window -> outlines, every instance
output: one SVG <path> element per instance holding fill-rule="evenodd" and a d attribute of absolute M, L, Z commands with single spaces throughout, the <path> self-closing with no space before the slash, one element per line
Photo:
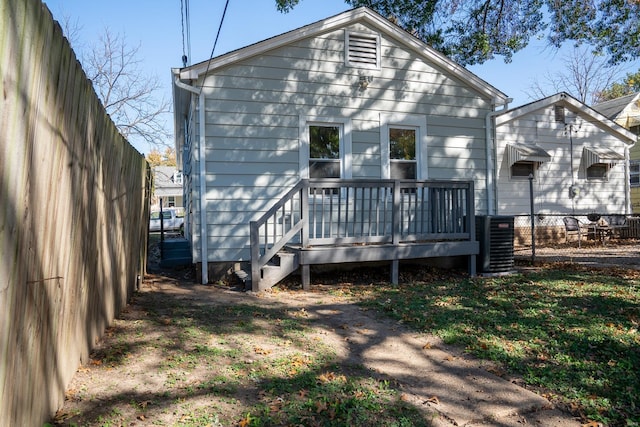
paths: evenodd
<path fill-rule="evenodd" d="M 412 179 L 421 180 L 428 179 L 427 150 L 427 116 L 398 113 L 394 114 L 380 113 L 380 120 L 381 125 L 380 132 L 381 144 L 380 148 L 381 154 L 381 178 L 386 179 Z"/>
<path fill-rule="evenodd" d="M 524 178 L 528 179 L 531 174 L 535 175 L 535 162 L 527 162 L 519 161 L 512 164 L 511 169 L 511 177 L 515 179 Z"/>
<path fill-rule="evenodd" d="M 390 178 L 395 179 L 417 179 L 416 149 L 416 128 L 410 128 L 389 127 L 389 147 L 390 169 Z"/>
<path fill-rule="evenodd" d="M 380 37 L 376 34 L 371 34 L 346 32 L 345 52 L 346 66 L 364 68 L 380 68 Z"/>
<path fill-rule="evenodd" d="M 312 125 L 309 128 L 309 178 L 341 178 L 340 144 L 340 126 Z"/>
<path fill-rule="evenodd" d="M 183 181 L 183 176 L 181 172 L 177 172 L 177 170 L 174 174 L 173 178 L 173 182 L 176 184 L 178 184 L 182 185 Z"/>
<path fill-rule="evenodd" d="M 640 161 L 638 160 L 632 160 L 634 161 L 630 161 L 630 186 L 633 187 L 640 187 Z"/>
<path fill-rule="evenodd" d="M 608 165 L 601 163 L 595 163 L 587 168 L 586 170 L 587 180 L 606 180 L 607 178 Z"/>
<path fill-rule="evenodd" d="M 175 196 L 169 196 L 167 197 L 168 201 L 168 206 L 171 207 L 176 207 Z"/>

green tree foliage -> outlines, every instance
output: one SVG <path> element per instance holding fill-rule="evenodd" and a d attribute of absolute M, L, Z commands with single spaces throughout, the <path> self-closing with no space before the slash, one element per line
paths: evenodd
<path fill-rule="evenodd" d="M 508 63 L 514 53 L 527 46 L 531 38 L 546 38 L 550 45 L 559 47 L 566 41 L 573 41 L 577 44 L 584 43 L 594 47 L 595 51 L 606 55 L 610 63 L 615 64 L 635 59 L 640 57 L 640 1 L 636 0 L 411 0 L 344 0 L 353 7 L 366 6 L 389 18 L 438 50 L 462 64 L 471 65 L 483 62 L 501 55 Z M 276 0 L 277 9 L 284 13 L 292 10 L 301 0 Z"/>
<path fill-rule="evenodd" d="M 598 93 L 598 98 L 597 102 L 601 102 L 640 92 L 640 70 L 635 73 L 628 73 L 622 82 L 615 82 L 605 89 Z"/>

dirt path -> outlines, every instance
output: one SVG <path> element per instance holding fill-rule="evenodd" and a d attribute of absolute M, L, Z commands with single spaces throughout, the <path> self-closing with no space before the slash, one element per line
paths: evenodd
<path fill-rule="evenodd" d="M 238 331 L 235 345 L 249 350 L 249 367 L 262 355 L 290 357 L 290 341 L 305 340 L 306 349 L 331 349 L 333 361 L 345 367 L 364 367 L 372 377 L 391 379 L 401 391 L 402 400 L 422 411 L 428 425 L 437 427 L 490 425 L 499 426 L 519 426 L 525 423 L 544 426 L 580 426 L 578 421 L 554 409 L 547 400 L 517 385 L 515 380 L 504 379 L 490 373 L 492 366 L 469 358 L 432 336 L 410 332 L 396 322 L 376 317 L 374 313 L 364 310 L 343 295 L 323 286 L 315 286 L 312 291 L 284 290 L 257 295 L 239 292 L 224 287 L 196 285 L 161 276 L 151 276 L 94 353 L 91 364 L 80 369 L 70 387 L 65 406 L 55 419 L 59 424 L 70 425 L 200 425 L 186 408 L 215 407 L 220 414 L 237 409 L 237 392 L 232 402 L 214 401 L 205 393 L 188 393 L 188 384 L 199 384 L 198 378 L 215 376 L 204 366 L 186 366 L 170 349 L 185 344 L 178 329 L 182 325 L 180 307 L 194 307 L 211 312 L 237 307 L 238 313 L 253 309 L 256 324 Z M 290 318 L 304 320 L 304 338 L 287 337 L 287 341 L 276 341 L 279 331 L 259 317 L 270 317 L 271 313 L 284 313 Z M 147 320 L 152 309 L 162 322 L 150 324 Z M 227 344 L 234 339 L 231 334 L 223 338 L 216 337 L 217 342 Z M 203 425 L 235 425 L 231 423 L 212 423 L 210 418 Z M 247 388 L 245 398 L 249 404 L 253 398 Z M 185 319 L 199 317 L 191 312 Z M 171 388 L 180 390 L 179 394 L 167 391 Z"/>

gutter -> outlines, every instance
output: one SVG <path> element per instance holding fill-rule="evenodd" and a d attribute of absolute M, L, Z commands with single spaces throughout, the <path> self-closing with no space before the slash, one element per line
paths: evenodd
<path fill-rule="evenodd" d="M 495 158 L 491 156 L 495 151 L 495 130 L 492 123 L 494 117 L 505 112 L 508 108 L 508 104 L 514 100 L 511 98 L 507 98 L 503 104 L 503 108 L 499 110 L 495 110 L 488 113 L 485 118 L 485 136 L 486 142 L 485 146 L 486 152 L 486 183 L 487 215 L 496 215 L 496 206 L 497 192 L 495 187 L 497 164 Z M 492 107 L 500 105 L 495 98 Z"/>
<path fill-rule="evenodd" d="M 202 275 L 201 284 L 208 284 L 208 255 L 207 222 L 206 215 L 207 209 L 206 186 L 206 173 L 205 120 L 205 97 L 202 93 L 201 89 L 191 86 L 183 82 L 176 76 L 173 83 L 180 88 L 198 96 L 199 131 L 198 148 L 199 169 L 198 173 L 200 192 L 200 207 L 199 211 L 200 215 L 200 240 L 201 266 Z"/>

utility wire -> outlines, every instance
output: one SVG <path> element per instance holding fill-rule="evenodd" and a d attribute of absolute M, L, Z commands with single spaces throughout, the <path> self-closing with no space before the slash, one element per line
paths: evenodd
<path fill-rule="evenodd" d="M 190 19 L 189 4 L 189 0 L 180 0 L 181 12 L 182 45 L 182 59 L 183 67 L 186 67 L 189 63 L 191 52 L 190 29 Z"/>
<path fill-rule="evenodd" d="M 211 51 L 210 57 L 207 63 L 207 67 L 205 73 L 202 75 L 204 76 L 202 81 L 201 90 L 204 85 L 204 82 L 210 66 L 211 61 L 214 55 L 215 50 L 219 37 L 221 30 L 226 15 L 227 7 L 228 9 L 229 0 L 226 0 L 225 6 L 223 12 L 221 19 L 214 42 L 213 47 Z"/>

